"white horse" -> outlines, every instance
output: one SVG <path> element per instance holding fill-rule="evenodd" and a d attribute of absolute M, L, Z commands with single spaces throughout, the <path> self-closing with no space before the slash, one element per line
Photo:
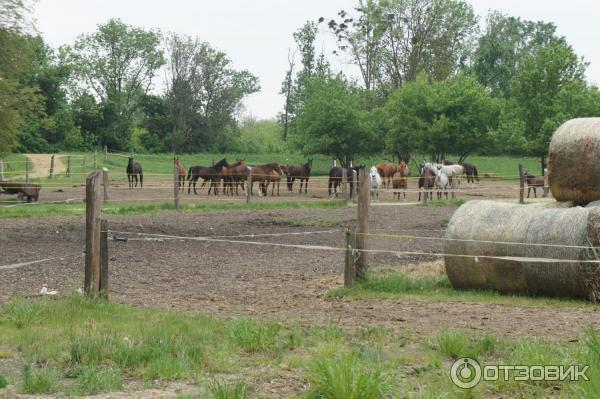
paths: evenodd
<path fill-rule="evenodd" d="M 378 172 L 377 168 L 374 166 L 372 166 L 369 173 L 370 177 L 370 186 L 371 190 L 370 191 L 371 199 L 375 193 L 376 199 L 378 202 L 379 200 L 379 190 L 381 189 L 382 185 L 382 179 Z"/>
<path fill-rule="evenodd" d="M 450 180 L 447 174 L 442 171 L 442 168 L 440 164 L 436 169 L 435 185 L 438 190 L 437 195 L 438 200 L 442 199 L 442 192 L 446 191 L 445 192 L 446 199 L 448 199 L 448 194 L 447 190 L 450 183 Z"/>
<path fill-rule="evenodd" d="M 425 163 L 423 167 L 430 170 L 437 176 L 439 170 L 444 174 L 449 181 L 449 184 L 453 190 L 460 187 L 460 176 L 465 173 L 465 168 L 461 165 L 456 164 L 452 165 L 446 165 L 434 163 Z M 452 197 L 455 198 L 455 193 L 456 192 L 452 191 Z"/>

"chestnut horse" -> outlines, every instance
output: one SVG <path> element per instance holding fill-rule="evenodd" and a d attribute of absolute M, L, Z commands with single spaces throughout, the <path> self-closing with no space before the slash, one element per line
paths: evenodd
<path fill-rule="evenodd" d="M 179 158 L 174 158 L 174 164 L 178 171 L 178 184 L 180 192 L 185 190 L 185 185 L 186 171 L 184 166 L 180 163 Z"/>
<path fill-rule="evenodd" d="M 382 163 L 377 165 L 376 166 L 377 170 L 382 179 L 382 183 L 384 188 L 389 188 L 393 176 L 397 171 L 398 166 L 393 163 Z"/>
<path fill-rule="evenodd" d="M 420 177 L 418 181 L 418 185 L 419 191 L 418 200 L 421 201 L 421 189 L 423 189 L 424 194 L 426 198 L 433 199 L 433 195 L 432 190 L 435 185 L 435 174 L 430 168 L 426 168 L 424 163 L 420 165 L 421 172 Z"/>
<path fill-rule="evenodd" d="M 223 166 L 221 170 L 221 175 L 223 179 L 224 185 L 224 193 L 233 195 L 234 189 L 235 187 L 235 194 L 239 196 L 239 191 L 238 189 L 240 182 L 244 190 L 244 182 L 247 178 L 249 171 L 248 167 L 245 164 L 245 160 L 237 160 L 235 163 L 229 166 Z"/>
<path fill-rule="evenodd" d="M 403 159 L 398 167 L 398 171 L 393 174 L 392 180 L 393 190 L 404 190 L 403 193 L 404 198 L 406 198 L 406 190 L 408 186 L 409 167 Z M 400 191 L 394 191 L 394 197 L 396 197 L 396 193 L 399 201 L 400 197 Z"/>
<path fill-rule="evenodd" d="M 261 165 L 251 167 L 251 186 L 246 190 L 250 190 L 248 194 L 253 195 L 253 182 L 259 182 L 259 194 L 266 194 L 267 185 L 267 180 L 272 179 L 275 171 L 280 177 L 283 173 L 278 163 L 273 163 L 269 164 Z"/>

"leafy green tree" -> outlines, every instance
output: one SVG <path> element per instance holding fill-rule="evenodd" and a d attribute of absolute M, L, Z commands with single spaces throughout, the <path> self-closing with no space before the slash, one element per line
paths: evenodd
<path fill-rule="evenodd" d="M 369 155 L 382 149 L 383 143 L 377 128 L 380 124 L 380 114 L 366 110 L 366 102 L 361 90 L 348 83 L 342 75 L 332 76 L 320 74 L 312 78 L 307 87 L 307 96 L 300 109 L 296 118 L 292 123 L 291 138 L 296 146 L 305 154 L 326 154 L 340 159 L 343 165 L 348 165 L 351 160 L 360 155 Z"/>
<path fill-rule="evenodd" d="M 207 43 L 185 36 L 171 35 L 167 42 L 168 60 L 168 77 L 166 97 L 172 120 L 172 128 L 175 133 L 177 149 L 184 148 L 195 151 L 224 150 L 237 134 L 237 127 L 234 116 L 241 106 L 243 98 L 259 90 L 258 78 L 246 70 L 237 70 L 232 67 L 232 62 L 225 53 L 215 49 Z"/>
<path fill-rule="evenodd" d="M 163 51 L 159 48 L 161 34 L 154 30 L 146 30 L 125 24 L 118 19 L 111 19 L 106 23 L 98 26 L 96 33 L 80 35 L 73 46 L 66 49 L 79 79 L 79 87 L 91 91 L 99 98 L 102 110 L 103 128 L 99 133 L 99 144 L 105 144 L 112 148 L 125 149 L 129 148 L 135 113 L 140 109 L 140 99 L 147 93 L 158 70 L 164 63 Z"/>
<path fill-rule="evenodd" d="M 531 56 L 524 58 L 511 83 L 511 98 L 505 103 L 508 108 L 504 112 L 503 122 L 500 126 L 500 137 L 507 138 L 506 142 L 513 145 L 510 151 L 539 157 L 543 166 L 550 139 L 557 127 L 567 120 L 575 117 L 596 116 L 600 111 L 598 107 L 598 91 L 585 83 L 584 76 L 586 65 L 563 39 L 550 43 Z M 516 134 L 516 128 L 521 128 Z"/>
<path fill-rule="evenodd" d="M 525 58 L 536 53 L 549 44 L 561 40 L 556 34 L 556 27 L 553 23 L 527 21 L 519 18 L 505 15 L 497 11 L 488 14 L 485 33 L 479 38 L 477 48 L 473 57 L 473 69 L 479 82 L 491 91 L 494 96 L 501 96 L 508 99 L 511 95 L 512 79 Z"/>
<path fill-rule="evenodd" d="M 405 159 L 416 153 L 428 155 L 432 160 L 440 162 L 449 154 L 458 154 L 460 163 L 475 151 L 484 149 L 488 143 L 490 130 L 496 127 L 498 114 L 495 102 L 482 86 L 473 79 L 460 74 L 446 81 L 436 81 L 430 82 L 423 75 L 414 82 L 406 84 L 391 95 L 385 108 L 389 118 L 389 133 L 387 143 L 389 151 Z"/>

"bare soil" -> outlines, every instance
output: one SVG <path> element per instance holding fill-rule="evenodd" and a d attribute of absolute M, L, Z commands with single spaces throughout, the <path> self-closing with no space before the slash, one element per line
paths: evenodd
<path fill-rule="evenodd" d="M 290 321 L 313 325 L 330 321 L 349 328 L 382 325 L 403 333 L 428 336 L 444 328 L 458 328 L 498 335 L 544 338 L 563 341 L 577 339 L 589 324 L 600 329 L 600 313 L 595 309 L 513 306 L 476 303 L 399 300 L 369 300 L 353 301 L 327 298 L 328 290 L 342 284 L 343 252 L 278 246 L 259 246 L 240 243 L 198 241 L 133 235 L 128 242 L 110 241 L 110 295 L 112 300 L 138 306 L 149 306 L 225 316 L 239 315 Z M 230 238 L 224 239 L 338 247 L 344 247 L 343 228 L 355 224 L 356 208 L 335 209 L 295 209 L 271 211 L 238 211 L 199 213 L 167 211 L 151 215 L 107 216 L 111 231 L 160 234 L 184 237 L 228 236 L 258 234 L 337 230 L 303 235 Z M 44 284 L 66 295 L 83 285 L 84 219 L 79 217 L 49 217 L 45 218 L 2 220 L 0 240 L 0 303 L 15 295 L 36 296 Z M 405 206 L 371 206 L 370 228 L 372 232 L 390 232 L 429 236 L 442 236 L 444 227 L 456 208 L 449 206 L 441 207 Z M 417 272 L 422 263 L 440 261 L 434 256 L 386 254 L 368 254 L 368 262 L 374 267 L 403 268 Z M 441 242 L 380 237 L 369 237 L 369 248 L 430 252 L 441 252 Z M 5 268 L 9 265 L 47 258 L 52 260 L 14 268 Z"/>

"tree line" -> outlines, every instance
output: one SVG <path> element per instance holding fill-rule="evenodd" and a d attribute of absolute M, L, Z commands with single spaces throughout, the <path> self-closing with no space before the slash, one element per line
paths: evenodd
<path fill-rule="evenodd" d="M 72 44 L 55 49 L 47 45 L 35 30 L 30 17 L 34 3 L 26 0 L 1 0 L 0 5 L 0 75 L 0 153 L 11 151 L 42 152 L 64 150 L 84 150 L 107 145 L 112 149 L 130 151 L 167 152 L 221 151 L 233 145 L 240 134 L 236 117 L 244 97 L 260 89 L 258 78 L 246 70 L 237 70 L 227 55 L 195 37 L 130 26 L 118 19 L 112 19 L 98 26 L 94 33 L 80 35 Z M 155 94 L 150 90 L 164 71 L 161 94 Z"/>
<path fill-rule="evenodd" d="M 333 18 L 322 17 L 317 21 L 309 21 L 294 34 L 299 61 L 298 67 L 293 57 L 281 88 L 286 101 L 280 120 L 291 141 L 304 152 L 330 154 L 345 163 L 358 156 L 379 153 L 395 158 L 408 160 L 417 154 L 438 162 L 451 154 L 463 160 L 472 154 L 507 154 L 539 157 L 543 166 L 551 135 L 560 124 L 571 118 L 600 115 L 600 91 L 584 79 L 587 64 L 557 32 L 555 24 L 529 21 L 494 11 L 487 16 L 484 27 L 480 27 L 471 5 L 464 0 L 359 0 L 351 11 L 342 10 Z M 331 68 L 324 54 L 315 54 L 315 39 L 320 30 L 328 30 L 337 40 L 336 53 L 356 66 L 360 72 L 360 80 L 353 80 Z"/>

